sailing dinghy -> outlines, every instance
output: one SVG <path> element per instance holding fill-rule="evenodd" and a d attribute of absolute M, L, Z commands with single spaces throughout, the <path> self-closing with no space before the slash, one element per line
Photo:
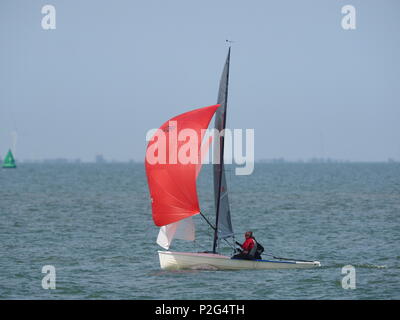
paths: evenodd
<path fill-rule="evenodd" d="M 153 219 L 155 225 L 160 227 L 157 243 L 167 251 L 158 250 L 160 265 L 162 269 L 201 269 L 224 270 L 257 269 L 278 269 L 311 268 L 320 266 L 321 262 L 289 259 L 263 260 L 252 260 L 236 259 L 217 253 L 222 241 L 234 240 L 234 235 L 231 219 L 227 185 L 224 167 L 224 135 L 218 135 L 219 143 L 214 143 L 214 154 L 220 158 L 213 162 L 214 191 L 216 213 L 215 226 L 201 213 L 196 187 L 196 180 L 201 167 L 201 151 L 209 147 L 210 141 L 203 142 L 204 132 L 208 127 L 213 116 L 215 116 L 215 129 L 219 132 L 225 129 L 226 120 L 230 56 L 230 47 L 227 57 L 220 82 L 217 105 L 196 109 L 177 116 L 164 123 L 156 132 L 148 144 L 146 152 L 145 166 L 150 193 Z M 176 252 L 168 250 L 173 239 L 195 240 L 195 228 L 192 218 L 196 215 L 201 215 L 214 231 L 212 252 Z M 178 160 L 176 155 L 182 154 L 186 155 L 190 152 L 190 160 L 183 162 Z M 191 143 L 187 143 L 188 130 L 197 135 L 198 139 L 192 139 Z"/>

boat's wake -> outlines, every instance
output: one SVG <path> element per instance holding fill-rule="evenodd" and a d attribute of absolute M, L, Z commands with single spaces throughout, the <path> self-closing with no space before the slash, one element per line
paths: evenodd
<path fill-rule="evenodd" d="M 357 269 L 357 268 L 364 269 L 386 269 L 389 267 L 386 265 L 377 265 L 365 263 L 366 264 L 360 264 L 342 263 L 344 264 L 335 263 L 335 264 L 323 266 L 324 270 L 326 268 L 342 268 L 345 266 L 350 266 L 350 265 Z"/>
<path fill-rule="evenodd" d="M 353 265 L 355 268 L 359 268 L 374 269 L 386 269 L 387 267 L 386 265 L 382 265 L 366 264 L 357 264 Z"/>

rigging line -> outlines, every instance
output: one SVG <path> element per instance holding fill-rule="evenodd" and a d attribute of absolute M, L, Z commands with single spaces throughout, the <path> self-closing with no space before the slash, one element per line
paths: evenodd
<path fill-rule="evenodd" d="M 201 211 L 200 214 L 210 226 L 213 230 L 217 230 L 216 229 L 204 215 Z"/>
<path fill-rule="evenodd" d="M 293 261 L 306 262 L 313 262 L 315 261 L 308 260 L 304 260 L 292 258 L 276 257 L 275 255 L 266 253 L 262 253 L 265 255 L 273 257 L 274 259 L 281 260 Z"/>
<path fill-rule="evenodd" d="M 273 256 L 273 258 L 280 260 L 296 261 L 303 262 L 313 262 L 315 261 L 305 260 L 290 258 L 286 258 Z"/>
<path fill-rule="evenodd" d="M 210 226 L 215 232 L 216 230 L 216 229 L 205 216 L 201 211 L 200 214 Z M 234 245 L 233 245 L 230 243 L 224 238 L 221 240 L 224 240 L 231 248 L 235 249 Z"/>
<path fill-rule="evenodd" d="M 229 243 L 229 241 L 227 239 L 223 238 L 223 239 L 234 251 L 236 249 L 234 244 Z"/>

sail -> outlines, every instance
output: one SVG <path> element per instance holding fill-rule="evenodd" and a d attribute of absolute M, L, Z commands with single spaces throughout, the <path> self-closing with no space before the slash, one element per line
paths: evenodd
<path fill-rule="evenodd" d="M 3 162 L 3 168 L 16 168 L 15 160 L 11 151 L 12 150 L 9 150 Z"/>
<path fill-rule="evenodd" d="M 219 105 L 213 105 L 184 113 L 171 119 L 162 125 L 156 132 L 148 144 L 146 152 L 145 166 L 148 182 L 151 200 L 153 221 L 158 226 L 165 226 L 200 213 L 196 185 L 196 179 L 201 165 L 200 156 L 201 143 L 204 135 L 204 131 L 208 126 L 210 121 Z"/>
<path fill-rule="evenodd" d="M 230 209 L 228 195 L 228 191 L 223 161 L 224 145 L 224 137 L 219 135 L 219 144 L 216 138 L 214 141 L 214 148 L 213 152 L 214 156 L 213 165 L 214 191 L 216 214 L 216 226 L 217 226 L 214 238 L 214 246 L 213 251 L 215 252 L 218 238 L 219 239 L 227 238 L 234 235 L 233 229 L 231 221 Z M 225 129 L 226 123 L 227 100 L 228 92 L 229 71 L 230 55 L 230 47 L 228 53 L 228 54 L 221 78 L 218 95 L 218 102 L 216 102 L 222 106 L 216 111 L 215 120 L 215 128 L 219 132 Z M 219 156 L 219 159 L 214 158 Z"/>
<path fill-rule="evenodd" d="M 164 248 L 168 250 L 172 243 L 173 239 L 179 239 L 189 241 L 195 241 L 195 228 L 194 223 L 192 217 L 187 218 L 161 227 L 157 239 L 157 244 Z"/>

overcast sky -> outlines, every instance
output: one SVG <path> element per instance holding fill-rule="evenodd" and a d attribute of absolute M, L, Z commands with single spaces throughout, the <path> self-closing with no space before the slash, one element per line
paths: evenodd
<path fill-rule="evenodd" d="M 235 40 L 232 50 L 227 126 L 231 128 L 255 128 L 255 159 L 283 157 L 291 160 L 324 157 L 357 161 L 378 161 L 390 158 L 400 160 L 400 2 L 395 0 L 376 1 L 368 0 L 357 1 L 327 0 L 302 1 L 168 0 L 101 1 L 51 0 L 0 0 L 0 159 L 13 144 L 12 131 L 17 131 L 16 157 L 20 159 L 67 158 L 80 158 L 84 161 L 92 161 L 99 152 L 108 160 L 144 159 L 146 132 L 178 114 L 195 108 L 215 104 L 219 81 L 227 51 L 225 39 Z M 47 3 L 56 7 L 56 30 L 43 30 L 41 9 Z M 344 30 L 341 25 L 343 6 L 349 4 L 356 8 L 356 30 Z"/>

